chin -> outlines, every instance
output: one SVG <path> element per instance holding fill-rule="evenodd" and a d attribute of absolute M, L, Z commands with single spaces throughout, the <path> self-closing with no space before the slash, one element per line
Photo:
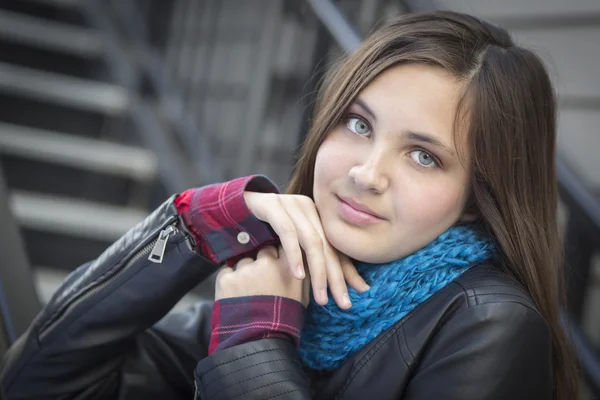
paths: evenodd
<path fill-rule="evenodd" d="M 356 228 L 340 226 L 340 223 L 324 224 L 323 228 L 327 239 L 334 248 L 340 252 L 355 260 L 370 263 L 385 263 L 400 258 L 392 255 L 386 243 L 373 237 L 373 235 L 366 232 L 355 231 Z"/>

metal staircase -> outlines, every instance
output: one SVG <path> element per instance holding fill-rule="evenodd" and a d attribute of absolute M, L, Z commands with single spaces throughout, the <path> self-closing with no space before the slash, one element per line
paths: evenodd
<path fill-rule="evenodd" d="M 152 207 L 174 189 L 174 185 L 166 185 L 160 174 L 157 153 L 144 144 L 143 136 L 132 115 L 132 110 L 141 107 L 134 80 L 129 87 L 123 84 L 108 55 L 111 44 L 104 33 L 91 26 L 84 1 L 59 1 L 8 0 L 0 3 L 0 158 L 9 192 L 9 204 L 24 237 L 28 257 L 36 276 L 45 276 L 38 288 L 46 296 L 53 290 L 41 286 L 54 276 L 58 279 L 80 264 L 94 258 L 108 245 L 144 217 Z M 179 191 L 196 182 L 177 182 Z"/>
<path fill-rule="evenodd" d="M 351 51 L 368 31 L 390 11 L 424 11 L 439 7 L 477 14 L 508 27 L 519 43 L 532 46 L 547 61 L 558 88 L 560 111 L 558 172 L 563 203 L 571 308 L 565 312 L 565 323 L 574 325 L 574 339 L 591 393 L 600 394 L 600 359 L 594 351 L 600 344 L 600 264 L 597 251 L 600 235 L 600 208 L 596 194 L 600 183 L 596 154 L 600 136 L 593 134 L 599 123 L 600 85 L 595 67 L 600 59 L 597 42 L 600 37 L 600 4 L 595 0 L 560 1 L 418 0 L 314 0 L 300 1 L 270 0 L 164 0 L 150 1 L 118 0 L 5 0 L 0 3 L 0 171 L 8 188 L 7 204 L 0 202 L 0 217 L 9 228 L 18 223 L 41 300 L 46 300 L 70 270 L 95 257 L 171 193 L 249 173 L 264 173 L 280 184 L 285 184 L 310 113 L 316 83 L 329 62 L 343 51 Z M 0 351 L 22 331 L 38 306 L 35 301 L 19 303 L 19 287 L 29 300 L 31 290 L 16 230 L 4 229 L 0 248 L 11 256 L 0 265 L 0 296 L 9 297 L 9 306 L 24 312 L 11 327 L 0 324 Z M 2 324 L 12 318 L 2 308 Z M 4 186 L 0 179 L 0 200 L 4 200 Z"/>

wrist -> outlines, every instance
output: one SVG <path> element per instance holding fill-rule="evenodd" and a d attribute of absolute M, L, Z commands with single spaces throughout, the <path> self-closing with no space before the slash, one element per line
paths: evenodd
<path fill-rule="evenodd" d="M 278 242 L 277 236 L 269 226 L 255 217 L 246 204 L 244 192 L 264 192 L 277 191 L 277 187 L 265 177 L 260 175 L 245 177 L 226 182 L 188 190 L 178 196 L 175 200 L 175 205 L 187 228 L 194 238 L 197 246 L 196 251 L 217 264 L 225 263 L 232 265 L 240 258 L 267 244 L 274 244 Z"/>
<path fill-rule="evenodd" d="M 298 346 L 305 317 L 305 309 L 301 304 L 292 299 L 274 296 L 252 296 L 218 300 L 214 303 L 212 311 L 211 324 L 212 331 L 209 348 L 209 354 L 220 350 L 252 341 L 267 338 L 284 338 L 292 341 L 294 345 Z"/>

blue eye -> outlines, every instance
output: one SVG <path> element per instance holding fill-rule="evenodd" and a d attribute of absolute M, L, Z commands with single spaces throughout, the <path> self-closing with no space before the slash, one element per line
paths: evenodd
<path fill-rule="evenodd" d="M 370 128 L 367 122 L 361 118 L 355 117 L 351 117 L 346 120 L 346 125 L 349 130 L 356 134 L 364 136 L 368 136 L 370 133 Z"/>
<path fill-rule="evenodd" d="M 438 167 L 438 164 L 432 155 L 422 150 L 414 150 L 409 153 L 412 159 L 420 165 L 424 167 L 429 168 Z"/>

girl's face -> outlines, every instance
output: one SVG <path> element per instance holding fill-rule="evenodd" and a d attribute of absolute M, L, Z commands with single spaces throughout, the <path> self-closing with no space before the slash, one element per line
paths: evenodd
<path fill-rule="evenodd" d="M 374 263 L 388 262 L 410 254 L 423 247 L 461 219 L 468 195 L 469 177 L 468 165 L 461 164 L 454 143 L 453 129 L 457 104 L 464 86 L 439 68 L 420 64 L 405 64 L 388 69 L 367 86 L 348 109 L 345 118 L 327 137 L 318 151 L 315 167 L 314 198 L 327 239 L 338 250 L 354 259 Z M 464 140 L 465 127 L 461 127 L 457 137 Z"/>

